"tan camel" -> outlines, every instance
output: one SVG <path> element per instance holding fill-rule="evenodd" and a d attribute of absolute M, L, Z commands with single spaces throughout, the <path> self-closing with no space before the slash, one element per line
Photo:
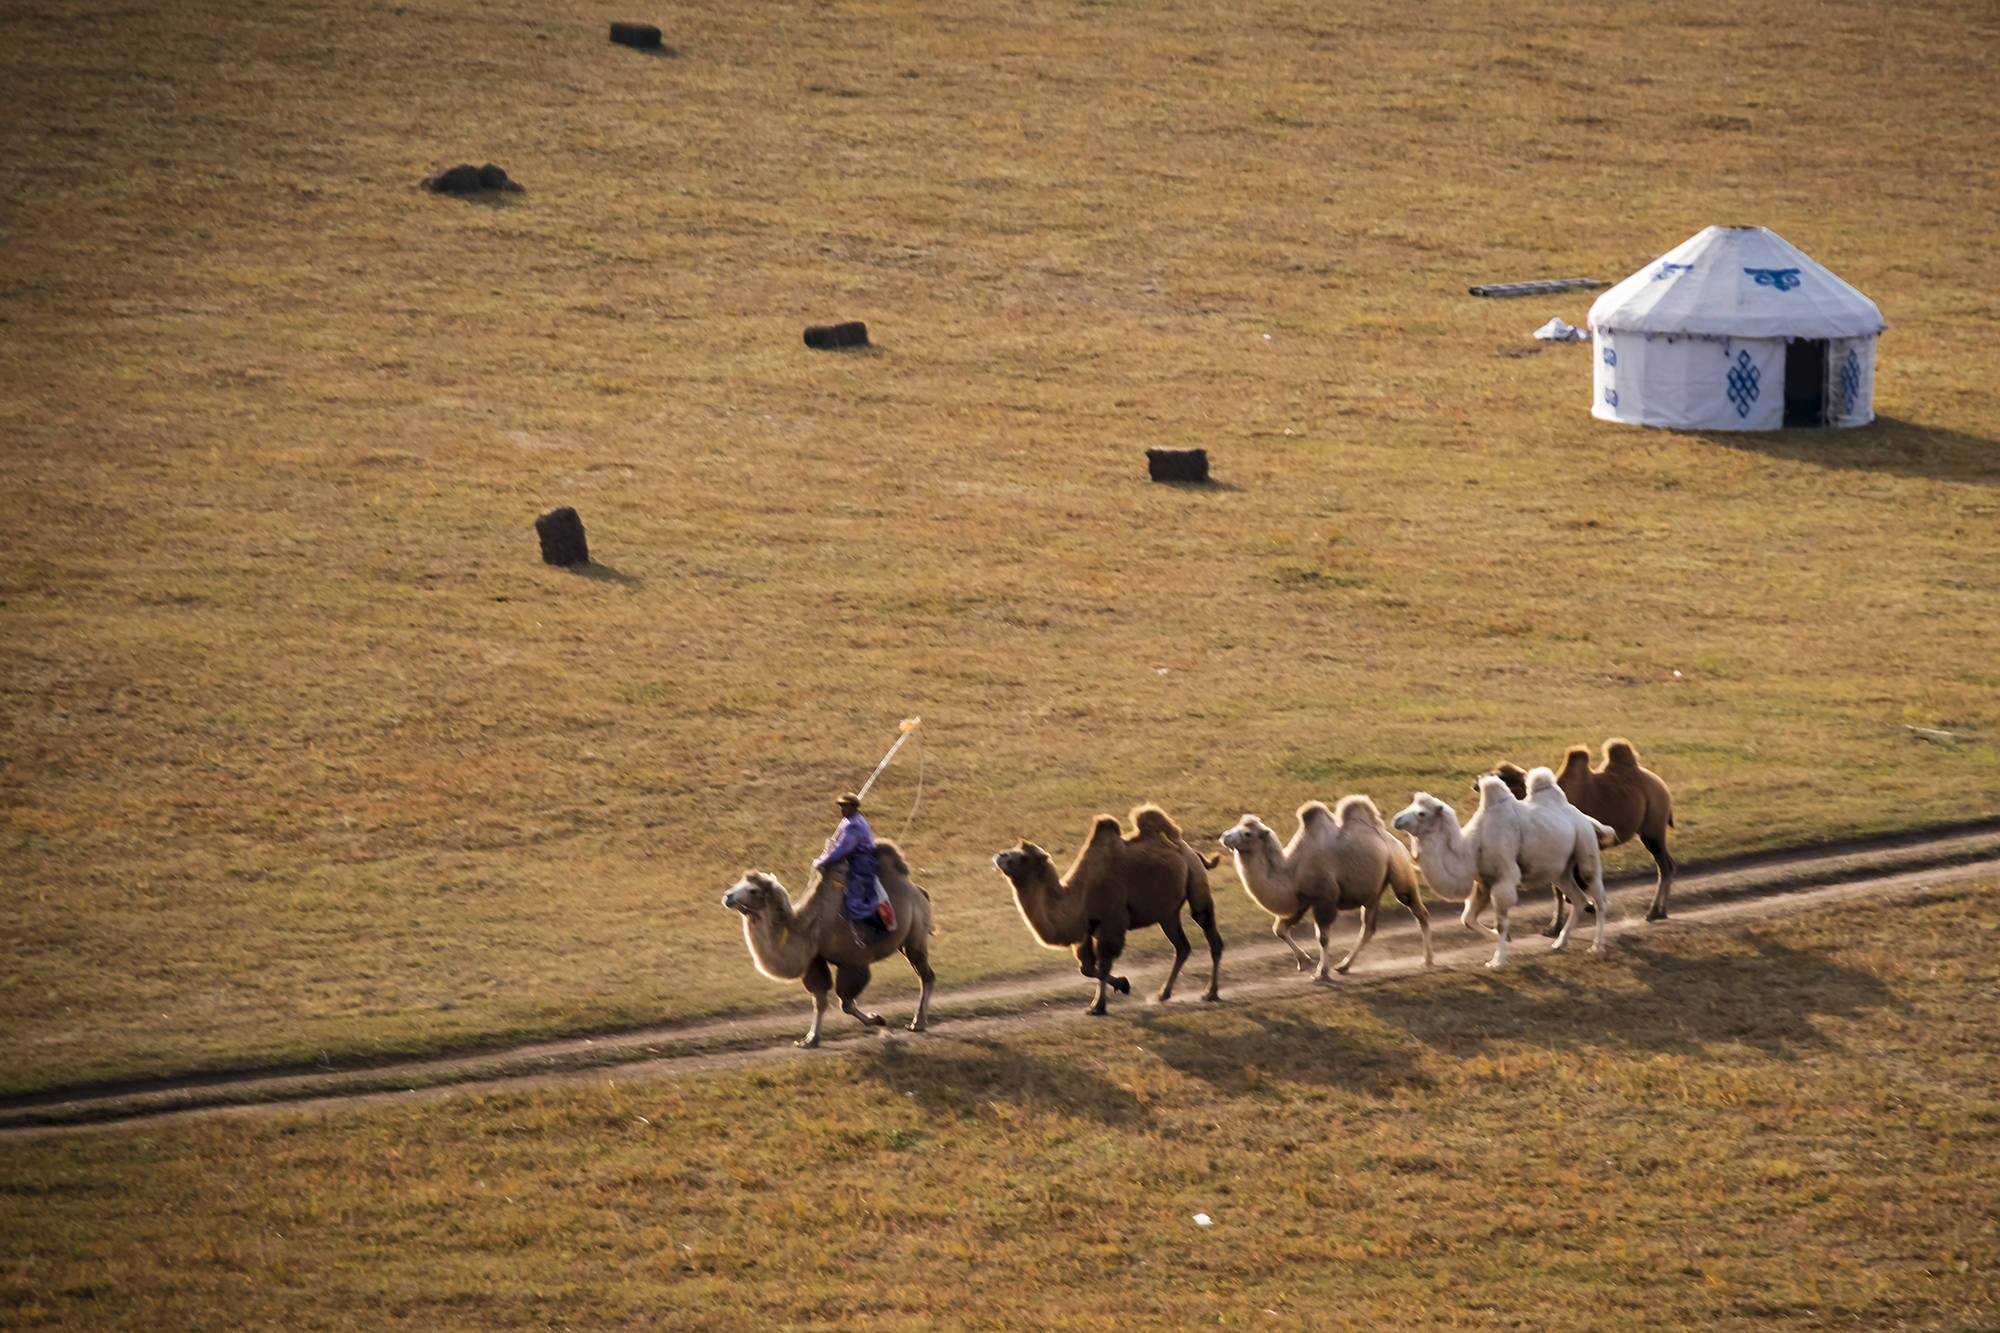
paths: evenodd
<path fill-rule="evenodd" d="M 1175 962 L 1157 998 L 1166 1001 L 1192 949 L 1179 917 L 1184 903 L 1206 937 L 1211 955 L 1211 978 L 1203 999 L 1212 1002 L 1219 994 L 1219 965 L 1224 946 L 1215 926 L 1214 904 L 1206 872 L 1220 860 L 1204 858 L 1188 844 L 1175 823 L 1157 806 L 1141 805 L 1130 812 L 1135 832 L 1124 837 L 1116 817 L 1098 815 L 1090 836 L 1067 873 L 1059 879 L 1048 852 L 1028 841 L 994 855 L 994 864 L 1011 883 L 1020 914 L 1037 940 L 1051 948 L 1073 948 L 1082 975 L 1097 979 L 1096 997 L 1085 1012 L 1103 1016 L 1110 988 L 1129 994 L 1129 982 L 1111 972 L 1131 928 L 1157 924 L 1175 948 Z"/>
<path fill-rule="evenodd" d="M 1298 829 L 1290 843 L 1281 847 L 1277 834 L 1254 815 L 1246 814 L 1218 840 L 1232 852 L 1240 880 L 1251 899 L 1273 916 L 1272 933 L 1291 949 L 1299 971 L 1305 970 L 1306 954 L 1291 937 L 1292 928 L 1310 911 L 1320 952 L 1314 981 L 1329 980 L 1329 935 L 1339 910 L 1359 908 L 1363 914 L 1360 933 L 1348 954 L 1330 970 L 1344 975 L 1375 931 L 1383 892 L 1390 889 L 1418 921 L 1426 967 L 1433 964 L 1429 914 L 1419 892 L 1415 866 L 1405 845 L 1386 829 L 1376 807 L 1365 795 L 1344 797 L 1331 812 L 1321 801 L 1310 801 L 1297 808 Z"/>
<path fill-rule="evenodd" d="M 811 1027 L 797 1045 L 808 1048 L 818 1046 L 830 989 L 838 996 L 842 1010 L 869 1026 L 885 1025 L 882 1016 L 858 1009 L 856 1001 L 870 980 L 871 966 L 900 950 L 920 979 L 920 997 L 909 1031 L 924 1032 L 934 976 L 926 951 L 932 925 L 929 895 L 909 878 L 908 865 L 894 844 L 880 841 L 877 846 L 879 880 L 889 897 L 897 927 L 865 948 L 857 944 L 843 909 L 844 875 L 836 874 L 830 880 L 817 870 L 803 899 L 795 906 L 777 878 L 762 872 L 749 872 L 723 895 L 721 904 L 744 915 L 744 935 L 757 969 L 775 980 L 800 979 L 815 1001 Z"/>
<path fill-rule="evenodd" d="M 1645 920 L 1666 920 L 1676 864 L 1667 846 L 1667 830 L 1674 826 L 1672 794 L 1666 783 L 1656 774 L 1641 766 L 1633 746 L 1626 739 L 1614 737 L 1603 742 L 1603 765 L 1593 770 L 1587 746 L 1570 746 L 1556 782 L 1574 807 L 1614 829 L 1614 847 L 1636 835 L 1656 863 L 1656 889 Z M 1525 773 L 1512 763 L 1503 763 L 1496 771 L 1518 798 L 1525 795 Z M 1556 919 L 1545 933 L 1554 933 L 1560 929 L 1564 897 L 1556 895 Z"/>

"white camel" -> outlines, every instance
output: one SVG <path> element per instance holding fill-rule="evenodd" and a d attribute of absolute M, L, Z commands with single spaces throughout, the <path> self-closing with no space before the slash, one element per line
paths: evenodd
<path fill-rule="evenodd" d="M 1410 835 L 1419 866 L 1432 887 L 1447 897 L 1464 897 L 1462 924 L 1496 938 L 1495 953 L 1486 966 L 1498 969 L 1507 962 L 1509 919 L 1523 885 L 1550 885 L 1577 905 L 1551 947 L 1563 950 L 1587 897 L 1596 909 L 1593 954 L 1604 951 L 1607 910 L 1599 848 L 1615 835 L 1610 828 L 1584 816 L 1564 799 L 1552 772 L 1544 767 L 1531 771 L 1527 784 L 1530 800 L 1517 800 L 1500 777 L 1489 774 L 1479 780 L 1480 808 L 1462 828 L 1450 805 L 1423 791 L 1392 822 L 1396 829 Z M 1477 919 L 1489 901 L 1494 908 L 1496 927 L 1488 928 Z"/>
<path fill-rule="evenodd" d="M 1383 892 L 1390 889 L 1418 921 L 1426 967 L 1433 963 L 1429 913 L 1420 896 L 1415 865 L 1401 842 L 1384 826 L 1377 808 L 1365 795 L 1344 797 L 1331 812 L 1321 801 L 1310 801 L 1297 808 L 1298 829 L 1290 843 L 1281 846 L 1277 834 L 1254 815 L 1246 814 L 1217 840 L 1232 853 L 1239 878 L 1251 899 L 1273 916 L 1272 933 L 1292 950 L 1298 969 L 1304 971 L 1307 955 L 1292 938 L 1292 929 L 1311 912 L 1320 953 L 1313 980 L 1329 980 L 1329 935 L 1339 909 L 1361 909 L 1361 930 L 1350 951 L 1331 971 L 1345 974 L 1375 931 Z"/>

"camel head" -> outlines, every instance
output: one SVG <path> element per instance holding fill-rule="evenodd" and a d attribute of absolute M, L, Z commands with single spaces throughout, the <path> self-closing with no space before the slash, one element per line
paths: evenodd
<path fill-rule="evenodd" d="M 1431 832 L 1448 829 L 1456 824 L 1455 814 L 1449 805 L 1426 792 L 1418 792 L 1414 796 L 1411 804 L 1393 818 L 1392 827 L 1399 831 L 1419 837 Z"/>
<path fill-rule="evenodd" d="M 753 871 L 748 873 L 722 896 L 721 904 L 748 917 L 764 915 L 780 909 L 790 909 L 790 898 L 787 892 L 774 876 L 764 872 Z"/>
<path fill-rule="evenodd" d="M 1055 870 L 1049 854 L 1037 845 L 1023 839 L 1016 847 L 1001 851 L 992 858 L 997 869 L 1015 886 L 1045 877 L 1055 878 Z"/>
<path fill-rule="evenodd" d="M 1255 815 L 1245 813 L 1237 823 L 1218 837 L 1218 842 L 1233 853 L 1247 852 L 1265 841 L 1276 842 L 1276 834 Z"/>

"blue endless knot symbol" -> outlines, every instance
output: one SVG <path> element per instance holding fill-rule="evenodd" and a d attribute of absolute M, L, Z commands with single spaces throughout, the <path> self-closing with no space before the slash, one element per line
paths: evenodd
<path fill-rule="evenodd" d="M 1772 287 L 1781 292 L 1797 289 L 1801 284 L 1798 268 L 1770 269 L 1751 268 L 1747 267 L 1743 271 L 1754 279 L 1755 285 Z"/>
<path fill-rule="evenodd" d="M 1689 271 L 1693 266 L 1689 264 L 1677 264 L 1663 261 L 1660 268 L 1652 276 L 1652 281 L 1660 281 L 1672 277 L 1675 273 Z"/>
<path fill-rule="evenodd" d="M 1616 408 L 1619 401 L 1617 392 L 1610 387 L 1606 387 L 1603 392 L 1604 401 L 1609 406 Z"/>
<path fill-rule="evenodd" d="M 1617 355 L 1615 349 L 1606 345 L 1602 350 L 1602 360 L 1605 365 L 1612 367 L 1616 367 L 1617 363 Z"/>
<path fill-rule="evenodd" d="M 1746 350 L 1740 352 L 1736 361 L 1727 374 L 1727 396 L 1735 406 L 1740 418 L 1746 418 L 1751 406 L 1759 396 L 1760 372 Z"/>
<path fill-rule="evenodd" d="M 1858 400 L 1860 385 L 1860 371 L 1857 354 L 1851 347 L 1841 371 L 1838 382 L 1843 404 L 1843 415 L 1851 415 Z"/>

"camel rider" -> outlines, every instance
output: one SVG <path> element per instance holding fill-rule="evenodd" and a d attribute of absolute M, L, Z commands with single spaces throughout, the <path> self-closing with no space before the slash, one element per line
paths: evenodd
<path fill-rule="evenodd" d="M 846 876 L 843 909 L 851 924 L 857 943 L 865 947 L 877 936 L 893 929 L 893 911 L 878 879 L 876 847 L 869 824 L 861 814 L 859 797 L 851 792 L 837 798 L 841 821 L 814 864 L 815 869 L 830 870 L 844 859 Z"/>

